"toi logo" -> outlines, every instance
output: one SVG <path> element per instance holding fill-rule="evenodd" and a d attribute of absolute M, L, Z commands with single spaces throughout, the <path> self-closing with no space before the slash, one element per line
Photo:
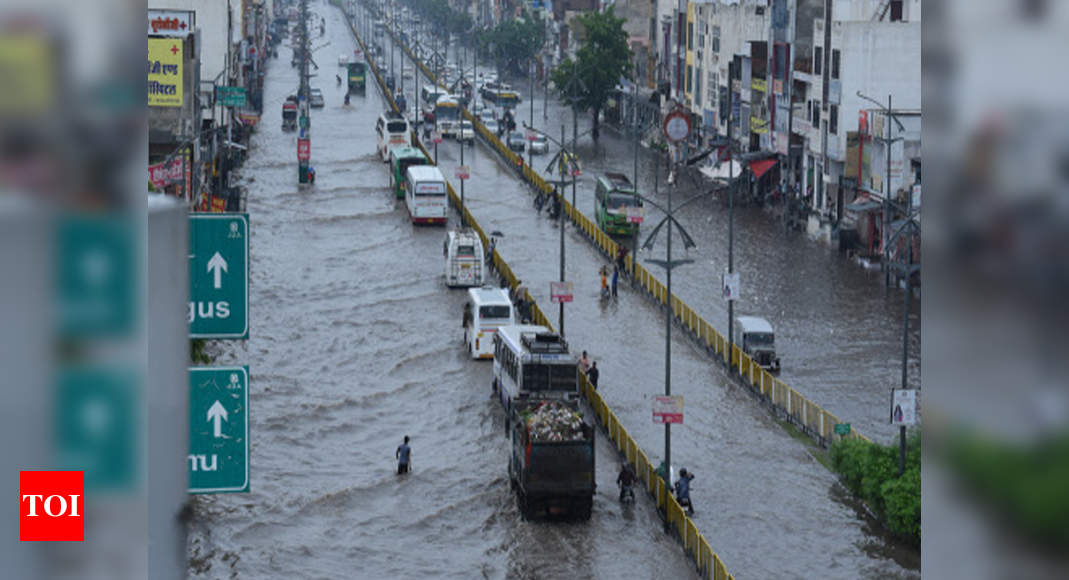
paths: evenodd
<path fill-rule="evenodd" d="M 84 471 L 20 471 L 20 541 L 84 541 Z"/>

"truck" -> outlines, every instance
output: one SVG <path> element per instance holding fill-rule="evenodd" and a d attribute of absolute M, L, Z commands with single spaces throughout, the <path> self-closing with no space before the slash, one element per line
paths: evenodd
<path fill-rule="evenodd" d="M 542 517 L 566 517 L 578 520 L 590 519 L 595 489 L 595 475 L 594 429 L 579 415 L 579 404 L 577 400 L 527 399 L 518 400 L 512 405 L 510 415 L 510 445 L 509 476 L 511 486 L 517 495 L 518 506 L 523 519 L 536 519 Z"/>
<path fill-rule="evenodd" d="M 349 62 L 347 66 L 348 86 L 348 91 L 351 93 L 356 92 L 364 95 L 366 88 L 366 66 L 364 62 L 357 61 L 355 62 Z"/>

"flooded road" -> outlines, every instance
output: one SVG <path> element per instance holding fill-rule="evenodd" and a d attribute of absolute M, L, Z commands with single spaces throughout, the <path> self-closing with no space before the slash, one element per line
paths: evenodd
<path fill-rule="evenodd" d="M 919 577 L 919 553 L 879 536 L 854 503 L 844 498 L 834 476 L 810 456 L 805 446 L 792 438 L 704 352 L 675 329 L 672 342 L 672 392 L 685 398 L 685 424 L 672 430 L 672 463 L 697 473 L 692 492 L 698 512 L 694 522 L 737 578 L 807 577 L 868 578 Z M 736 263 L 745 283 L 739 312 L 766 315 L 779 329 L 785 381 L 877 439 L 885 439 L 887 390 L 896 384 L 901 344 L 901 303 L 898 294 L 883 291 L 877 279 L 802 236 L 782 233 L 760 209 L 742 209 L 736 213 Z M 664 390 L 664 312 L 622 284 L 618 302 L 599 301 L 597 269 L 607 261 L 570 225 L 566 227 L 566 278 L 575 282 L 575 301 L 566 306 L 565 334 L 574 348 L 587 350 L 601 369 L 600 391 L 655 464 L 663 457 L 663 428 L 650 421 L 652 398 Z M 484 229 L 506 232 L 497 247 L 555 323 L 558 309 L 549 303 L 549 284 L 559 273 L 559 229 L 532 209 L 530 192 L 488 146 L 481 143 L 464 151 L 472 176 L 466 186 L 466 201 Z M 672 288 L 722 331 L 726 326 L 726 309 L 719 301 L 719 271 L 726 263 L 726 209 L 712 202 L 689 207 L 683 223 L 700 244 L 690 255 L 697 263 L 677 271 Z M 585 176 L 609 166 L 631 173 L 631 145 L 603 138 L 597 147 L 579 141 Z M 459 145 L 448 140 L 437 148 L 442 172 L 449 177 L 460 162 Z M 593 187 L 579 188 L 578 207 L 590 215 Z M 651 159 L 640 160 L 640 184 L 652 183 Z M 652 254 L 642 253 L 640 259 L 663 257 L 663 236 Z M 548 155 L 533 163 L 541 170 L 549 160 Z M 678 200 L 689 198 L 681 186 Z M 526 102 L 518 108 L 526 119 Z"/>
<path fill-rule="evenodd" d="M 502 410 L 490 395 L 491 366 L 467 359 L 461 345 L 461 291 L 446 290 L 441 277 L 441 228 L 412 228 L 404 209 L 387 189 L 387 167 L 376 158 L 374 122 L 384 107 L 375 86 L 343 107 L 343 88 L 334 85 L 332 68 L 339 53 L 351 54 L 353 43 L 339 11 L 317 1 L 311 9 L 326 18 L 328 47 L 316 55 L 321 68 L 313 84 L 323 90 L 326 108 L 312 110 L 312 165 L 317 169 L 316 185 L 297 188 L 296 134 L 281 132 L 278 112 L 285 97 L 297 88 L 297 69 L 289 67 L 289 51 L 284 45 L 266 73 L 263 120 L 242 171 L 251 226 L 251 328 L 249 341 L 211 343 L 216 365 L 250 364 L 251 492 L 194 497 L 188 544 L 191 578 L 465 578 L 694 577 L 693 568 L 676 542 L 664 534 L 649 500 L 623 510 L 615 500 L 616 454 L 599 433 L 597 453 L 597 489 L 592 520 L 580 524 L 522 522 L 508 480 Z M 394 451 L 404 435 L 412 436 L 412 474 L 396 477 Z"/>

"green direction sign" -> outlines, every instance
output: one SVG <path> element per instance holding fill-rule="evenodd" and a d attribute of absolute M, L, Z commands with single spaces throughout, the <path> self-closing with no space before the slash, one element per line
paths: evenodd
<path fill-rule="evenodd" d="M 137 468 L 136 439 L 139 406 L 135 371 L 118 367 L 94 366 L 65 368 L 58 373 L 53 402 L 53 435 L 59 467 L 63 469 L 83 471 L 86 492 L 125 491 L 132 488 Z"/>
<path fill-rule="evenodd" d="M 190 391 L 190 410 L 189 414 L 190 440 L 188 460 L 190 493 L 249 492 L 249 442 L 248 397 L 249 379 L 247 366 L 234 367 L 195 367 L 189 369 Z"/>
<path fill-rule="evenodd" d="M 843 436 L 849 435 L 851 431 L 851 423 L 837 423 L 834 428 L 835 434 Z"/>
<path fill-rule="evenodd" d="M 117 336 L 132 332 L 136 306 L 134 298 L 134 237 L 130 216 L 75 216 L 63 216 L 57 227 L 56 259 L 57 315 L 60 333 L 67 337 Z"/>
<path fill-rule="evenodd" d="M 246 89 L 243 87 L 216 86 L 216 96 L 223 106 L 232 107 L 244 107 L 246 104 Z"/>
<path fill-rule="evenodd" d="M 200 213 L 189 215 L 189 239 L 190 295 L 187 313 L 191 338 L 223 338 L 248 339 L 248 298 L 249 238 L 248 215 L 244 213 Z"/>

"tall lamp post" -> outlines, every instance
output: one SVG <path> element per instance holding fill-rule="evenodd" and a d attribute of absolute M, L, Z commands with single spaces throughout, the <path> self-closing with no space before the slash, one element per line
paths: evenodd
<path fill-rule="evenodd" d="M 913 264 L 912 246 L 914 237 L 918 232 L 911 194 L 906 195 L 907 201 L 904 208 L 891 200 L 891 186 L 890 173 L 892 144 L 903 139 L 891 137 L 892 122 L 898 124 L 901 132 L 904 128 L 894 114 L 891 95 L 889 94 L 886 107 L 874 99 L 857 91 L 857 96 L 876 104 L 886 115 L 887 136 L 880 139 L 887 148 L 883 197 L 884 212 L 883 235 L 883 262 L 885 270 L 885 286 L 891 271 L 889 246 L 909 230 L 906 245 L 907 260 L 904 264 L 896 265 L 895 269 L 905 277 L 905 296 L 903 314 L 903 342 L 901 372 L 901 389 L 908 389 L 908 374 L 910 311 L 912 289 L 911 284 L 913 275 L 920 267 Z M 899 435 L 899 475 L 903 474 L 905 467 L 906 443 L 906 427 L 901 425 Z M 890 232 L 890 212 L 892 207 L 905 215 L 906 219 L 901 227 L 892 236 Z"/>

